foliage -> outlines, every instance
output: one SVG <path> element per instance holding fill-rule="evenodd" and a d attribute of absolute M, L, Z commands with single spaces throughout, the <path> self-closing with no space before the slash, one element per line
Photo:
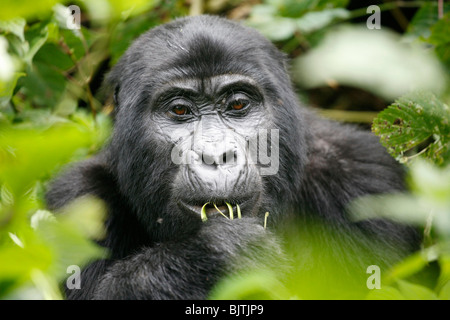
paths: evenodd
<path fill-rule="evenodd" d="M 94 1 L 77 3 L 89 13 L 91 28 L 83 26 L 79 29 L 67 29 L 67 8 L 53 1 L 27 1 L 3 3 L 0 15 L 0 275 L 0 298 L 63 299 L 59 286 L 70 273 L 67 267 L 73 265 L 81 267 L 93 259 L 104 257 L 108 253 L 89 239 L 99 239 L 104 232 L 103 227 L 104 211 L 103 204 L 96 199 L 84 198 L 64 209 L 63 214 L 56 215 L 46 210 L 43 196 L 49 179 L 65 164 L 88 157 L 100 149 L 111 132 L 110 120 L 107 115 L 111 110 L 107 104 L 104 108 L 92 91 L 98 89 L 97 79 L 99 70 L 110 61 L 115 62 L 132 39 L 145 29 L 158 22 L 147 17 L 159 14 L 147 11 L 157 3 L 150 1 L 130 1 L 125 4 L 119 1 Z"/>
<path fill-rule="evenodd" d="M 0 270 L 0 297 L 56 298 L 62 298 L 58 285 L 66 275 L 66 268 L 70 265 L 82 266 L 90 260 L 101 257 L 105 254 L 101 248 L 89 241 L 88 237 L 99 237 L 102 233 L 102 228 L 96 227 L 103 218 L 104 211 L 101 203 L 94 199 L 86 199 L 66 209 L 67 213 L 56 218 L 53 214 L 45 210 L 43 202 L 43 181 L 47 180 L 60 165 L 81 157 L 90 151 L 94 151 L 104 141 L 110 123 L 104 119 L 95 123 L 91 117 L 80 115 L 73 121 L 62 121 L 47 127 L 33 128 L 24 124 L 13 126 L 3 124 L 0 130 L 0 181 L 1 185 L 0 200 Z"/>
<path fill-rule="evenodd" d="M 406 162 L 412 157 L 416 157 L 418 153 L 407 156 L 408 152 L 413 148 L 421 145 L 425 142 L 429 143 L 422 149 L 419 154 L 423 154 L 429 159 L 440 165 L 448 164 L 450 157 L 450 108 L 431 93 L 421 92 L 414 92 L 414 93 L 403 96 L 379 114 L 373 125 L 373 129 L 374 133 L 380 136 L 381 142 L 385 145 L 392 156 L 402 162 Z"/>
<path fill-rule="evenodd" d="M 113 109 L 101 92 L 101 81 L 109 67 L 115 64 L 134 38 L 149 28 L 187 14 L 190 8 L 186 1 L 134 0 L 128 1 L 108 0 L 74 1 L 81 9 L 81 24 L 79 29 L 67 28 L 72 19 L 64 1 L 47 0 L 19 1 L 4 0 L 0 17 L 0 298 L 64 298 L 58 286 L 68 276 L 67 265 L 82 266 L 93 259 L 103 257 L 108 254 L 91 240 L 103 237 L 104 205 L 96 199 L 86 197 L 65 209 L 63 214 L 55 214 L 46 210 L 43 196 L 48 182 L 65 164 L 91 156 L 102 147 L 111 131 L 109 115 Z M 424 248 L 383 275 L 383 289 L 372 291 L 367 297 L 390 299 L 431 298 L 448 299 L 450 294 L 449 207 L 450 192 L 449 185 L 450 142 L 448 73 L 450 69 L 450 4 L 445 4 L 443 17 L 438 16 L 437 1 L 411 1 L 418 9 L 402 36 L 383 30 L 363 30 L 354 24 L 352 18 L 366 15 L 366 8 L 348 10 L 349 0 L 263 0 L 258 2 L 230 0 L 216 6 L 215 12 L 233 14 L 251 5 L 246 24 L 258 29 L 295 60 L 292 71 L 297 84 L 303 88 L 349 85 L 367 90 L 394 102 L 378 116 L 373 125 L 373 130 L 394 157 L 408 166 L 410 193 L 374 199 L 368 198 L 353 204 L 356 220 L 385 214 L 421 226 L 425 235 Z M 327 265 L 313 273 L 284 272 L 280 274 L 269 270 L 249 270 L 249 274 L 229 278 L 217 287 L 211 298 L 253 298 L 276 299 L 336 297 L 343 298 L 366 297 L 365 273 L 350 267 L 345 275 L 333 268 L 336 260 L 329 260 Z M 295 242 L 310 243 L 309 252 L 323 252 L 328 246 L 326 241 L 305 229 L 305 238 L 286 237 L 286 249 L 295 267 L 303 263 L 290 248 Z M 442 268 L 436 286 L 426 287 L 410 282 L 409 277 L 424 270 L 432 260 Z M 328 284 L 320 277 L 324 273 L 336 281 L 331 291 L 324 291 Z M 337 243 L 329 252 L 331 256 L 346 246 L 338 243 L 339 235 L 331 235 Z M 384 11 L 395 9 L 398 2 L 387 2 L 379 6 Z M 206 8 L 213 7 L 212 1 L 206 1 Z"/>
<path fill-rule="evenodd" d="M 249 25 L 258 29 L 266 36 L 273 41 L 279 41 L 288 39 L 295 36 L 298 33 L 311 33 L 323 29 L 335 21 L 348 19 L 350 15 L 348 11 L 344 8 L 348 2 L 347 0 L 321 1 L 308 0 L 304 1 L 276 0 L 269 0 L 262 4 L 254 6 L 247 22 Z"/>

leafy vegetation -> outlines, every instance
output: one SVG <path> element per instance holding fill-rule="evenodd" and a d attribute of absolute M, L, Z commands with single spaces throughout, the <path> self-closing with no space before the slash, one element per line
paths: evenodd
<path fill-rule="evenodd" d="M 82 266 L 91 260 L 109 254 L 92 241 L 103 236 L 104 205 L 96 199 L 84 198 L 64 210 L 64 214 L 55 215 L 45 209 L 44 196 L 47 183 L 65 164 L 88 157 L 98 151 L 107 140 L 111 130 L 110 115 L 112 107 L 101 93 L 101 81 L 109 67 L 115 64 L 133 39 L 151 27 L 190 13 L 225 14 L 258 29 L 293 59 L 292 75 L 303 94 L 300 98 L 312 103 L 325 92 L 337 93 L 344 88 L 352 88 L 327 115 L 341 119 L 364 122 L 374 119 L 372 129 L 390 153 L 408 169 L 409 193 L 360 199 L 350 207 L 355 219 L 384 215 L 418 225 L 424 232 L 423 248 L 388 271 L 382 269 L 381 289 L 366 290 L 366 271 L 348 269 L 354 277 L 354 284 L 343 283 L 349 277 L 334 270 L 332 261 L 309 279 L 296 272 L 281 276 L 267 270 L 258 270 L 226 280 L 216 288 L 211 298 L 264 298 L 275 299 L 336 297 L 343 298 L 366 297 L 370 299 L 450 299 L 450 108 L 450 88 L 448 78 L 450 67 L 450 4 L 439 1 L 384 1 L 379 5 L 383 22 L 390 13 L 408 9 L 407 25 L 403 30 L 391 31 L 383 24 L 381 30 L 369 30 L 357 22 L 368 18 L 367 8 L 354 7 L 355 1 L 337 0 L 190 1 L 106 0 L 74 1 L 80 8 L 80 28 L 69 28 L 73 21 L 64 1 L 48 0 L 6 1 L 2 3 L 0 17 L 0 298 L 36 299 L 60 299 L 65 298 L 58 285 L 71 274 L 66 267 L 73 265 Z M 411 276 L 426 271 L 432 264 L 440 266 L 436 282 L 426 286 L 409 281 Z M 382 101 L 375 114 L 363 109 L 358 113 L 346 106 L 362 94 L 364 103 Z M 325 294 L 322 290 L 320 272 L 329 273 L 336 281 Z M 288 243 L 305 240 L 296 238 L 286 241 L 287 251 L 296 267 L 301 265 Z M 322 252 L 326 244 L 315 238 L 310 252 Z"/>

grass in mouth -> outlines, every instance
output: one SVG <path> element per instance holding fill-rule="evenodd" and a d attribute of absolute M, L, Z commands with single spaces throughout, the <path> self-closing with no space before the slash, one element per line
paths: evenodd
<path fill-rule="evenodd" d="M 227 202 L 225 202 L 226 205 L 228 209 L 229 216 L 227 216 L 219 209 L 215 203 L 213 203 L 213 205 L 218 212 L 223 216 L 228 219 L 234 220 L 234 216 L 233 209 L 231 204 Z M 203 222 L 207 221 L 208 220 L 206 212 L 206 206 L 211 203 L 207 202 L 202 206 L 201 213 L 201 218 Z M 241 219 L 242 216 L 240 206 L 236 203 L 237 215 L 238 219 Z M 270 212 L 266 212 L 264 218 L 264 229 L 266 229 L 267 225 L 267 220 Z"/>
<path fill-rule="evenodd" d="M 233 220 L 234 218 L 233 208 L 232 207 L 230 203 L 226 202 L 225 203 L 228 209 L 229 217 L 224 214 L 217 206 L 214 202 L 213 205 L 220 214 L 226 218 L 229 219 Z M 201 217 L 202 221 L 206 221 L 208 220 L 206 212 L 206 206 L 211 203 L 209 202 L 208 202 L 204 204 L 201 210 Z M 241 212 L 240 208 L 238 204 L 236 204 L 237 212 L 239 220 L 241 217 Z"/>

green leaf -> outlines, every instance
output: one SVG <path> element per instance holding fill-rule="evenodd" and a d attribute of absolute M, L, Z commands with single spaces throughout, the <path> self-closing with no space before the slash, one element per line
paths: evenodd
<path fill-rule="evenodd" d="M 345 7 L 350 2 L 347 0 L 304 0 L 300 1 L 296 0 L 269 0 L 265 2 L 275 7 L 276 9 L 282 16 L 296 18 L 302 16 L 302 15 L 312 11 L 319 11 L 336 8 Z"/>
<path fill-rule="evenodd" d="M 290 296 L 287 290 L 272 272 L 264 270 L 253 270 L 253 272 L 239 275 L 234 275 L 226 278 L 221 281 L 212 292 L 209 298 L 215 300 L 249 300 L 288 299 Z"/>
<path fill-rule="evenodd" d="M 111 55 L 111 60 L 110 64 L 112 65 L 116 64 L 119 59 L 129 46 L 134 39 L 151 28 L 157 25 L 157 18 L 151 19 L 146 15 L 139 15 L 131 19 L 124 22 L 120 22 L 113 31 L 111 35 L 110 47 Z"/>
<path fill-rule="evenodd" d="M 26 20 L 22 18 L 16 18 L 6 21 L 1 21 L 0 19 L 0 30 L 5 32 L 8 33 L 14 34 L 16 36 L 23 42 L 25 41 L 24 33 L 24 29 L 26 24 Z"/>
<path fill-rule="evenodd" d="M 17 17 L 30 18 L 35 17 L 41 15 L 50 15 L 52 7 L 59 1 L 57 0 L 23 0 L 19 1 L 15 0 L 2 0 L 2 7 L 0 11 L 0 20 L 9 20 Z"/>
<path fill-rule="evenodd" d="M 428 41 L 433 44 L 438 45 L 444 45 L 450 43 L 450 13 L 449 13 L 443 16 L 443 18 L 438 20 L 431 28 L 432 33 Z"/>
<path fill-rule="evenodd" d="M 88 199 L 83 199 L 72 204 L 70 208 L 66 208 L 66 213 L 70 211 L 70 216 L 58 215 L 56 220 L 52 219 L 44 219 L 40 220 L 36 229 L 36 233 L 51 251 L 54 257 L 47 271 L 60 281 L 67 275 L 66 270 L 69 265 L 77 265 L 82 267 L 90 261 L 106 257 L 105 249 L 88 239 L 92 236 L 101 239 L 104 234 L 103 224 L 104 212 L 104 207 L 97 201 L 92 198 Z M 88 225 L 88 229 L 84 228 Z"/>
<path fill-rule="evenodd" d="M 45 43 L 42 47 L 37 53 L 34 58 L 34 61 L 52 66 L 63 71 L 67 70 L 73 67 L 75 63 L 72 60 L 69 55 L 61 50 L 61 47 L 53 43 Z"/>
<path fill-rule="evenodd" d="M 406 32 L 404 36 L 407 39 L 411 40 L 420 39 L 424 40 L 428 39 L 431 34 L 431 27 L 439 20 L 438 16 L 438 12 L 437 1 L 432 1 L 428 2 L 425 2 L 419 10 L 418 10 L 409 24 Z M 446 3 L 444 6 L 444 12 L 450 12 L 450 3 Z"/>
<path fill-rule="evenodd" d="M 406 299 L 411 300 L 437 300 L 438 298 L 436 294 L 432 291 L 426 287 L 401 280 L 397 282 L 399 289 L 401 293 Z"/>
<path fill-rule="evenodd" d="M 384 280 L 389 283 L 394 282 L 398 280 L 407 278 L 419 272 L 425 268 L 429 263 L 436 260 L 438 256 L 438 248 L 434 247 L 430 247 L 413 254 L 404 259 L 391 268 L 388 273 Z"/>
<path fill-rule="evenodd" d="M 447 281 L 443 286 L 439 292 L 439 299 L 446 300 L 450 300 L 450 281 Z"/>
<path fill-rule="evenodd" d="M 447 66 L 448 70 L 450 70 L 450 13 L 448 13 L 434 25 L 431 29 L 431 35 L 428 41 L 435 45 L 435 51 L 438 56 L 443 63 Z"/>
<path fill-rule="evenodd" d="M 306 33 L 310 33 L 314 31 L 319 30 L 338 20 L 343 20 L 349 18 L 350 14 L 348 10 L 340 8 L 331 9 L 315 12 L 311 12 L 307 13 L 300 18 L 296 20 L 297 26 L 300 31 Z"/>
<path fill-rule="evenodd" d="M 328 85 L 332 83 L 360 88 L 371 92 L 388 100 L 392 100 L 412 90 L 426 90 L 441 94 L 445 90 L 447 75 L 435 55 L 423 49 L 422 45 L 402 43 L 398 35 L 385 29 L 373 31 L 364 27 L 352 26 L 341 26 L 328 31 L 320 43 L 311 50 L 295 59 L 293 71 L 293 79 L 304 88 L 314 88 Z"/>
<path fill-rule="evenodd" d="M 136 15 L 152 8 L 157 5 L 161 1 L 155 0 L 131 0 L 127 1 L 113 0 L 108 0 L 104 1 L 88 1 L 84 2 L 85 7 L 86 6 L 93 21 L 99 23 L 104 23 L 112 19 L 115 20 L 124 20 L 131 16 Z"/>
<path fill-rule="evenodd" d="M 26 76 L 26 74 L 21 72 L 15 72 L 12 79 L 5 83 L 6 82 L 0 82 L 0 109 L 8 105 L 9 102 L 12 96 L 17 83 L 18 79 L 24 76 Z"/>
<path fill-rule="evenodd" d="M 433 138 L 433 142 L 428 145 L 425 154 L 426 157 L 433 160 L 439 164 L 444 163 L 443 155 L 447 152 L 450 146 L 450 108 L 441 101 L 432 93 L 419 92 L 406 95 L 400 98 L 393 104 L 380 113 L 373 123 L 372 131 L 380 137 L 381 142 L 387 149 L 391 155 L 401 161 L 406 162 L 408 158 L 405 153 L 428 139 Z"/>
<path fill-rule="evenodd" d="M 39 50 L 43 46 L 47 40 L 49 34 L 47 24 L 45 23 L 41 23 L 33 26 L 26 32 L 25 37 L 29 44 L 29 48 L 24 57 L 23 56 L 24 61 L 30 65 L 32 64 L 32 61 L 35 55 Z"/>
<path fill-rule="evenodd" d="M 355 200 L 350 204 L 348 209 L 354 219 L 358 220 L 374 218 L 385 218 L 403 223 L 418 225 L 424 227 L 433 227 L 437 234 L 450 240 L 450 166 L 441 168 L 421 159 L 416 159 L 409 168 L 408 180 L 411 193 L 403 193 L 379 195 L 372 195 L 359 198 Z M 437 255 L 434 247 L 431 247 L 416 256 L 412 256 L 404 261 L 398 268 L 393 270 L 392 277 L 396 277 L 407 272 L 416 266 L 420 267 L 423 259 L 428 261 Z"/>
<path fill-rule="evenodd" d="M 13 77 L 15 68 L 14 64 L 14 60 L 8 51 L 8 42 L 4 37 L 0 36 L 0 92 L 6 91 L 8 89 L 4 89 L 9 85 L 7 84 Z"/>
<path fill-rule="evenodd" d="M 367 295 L 366 300 L 405 300 L 405 298 L 399 290 L 393 287 L 389 286 L 384 286 L 380 289 L 377 289 L 371 290 L 369 294 Z"/>
<path fill-rule="evenodd" d="M 38 61 L 37 61 L 27 68 L 27 76 L 23 78 L 19 79 L 18 85 L 20 88 L 20 92 L 27 96 L 32 103 L 38 106 L 50 108 L 55 107 L 60 100 L 65 91 L 67 85 L 66 78 L 56 69 L 51 65 Z"/>
<path fill-rule="evenodd" d="M 88 149 L 95 145 L 99 146 L 104 140 L 99 140 L 105 138 L 105 133 L 109 130 L 108 122 L 105 121 L 97 123 L 91 119 L 89 122 L 86 118 L 79 116 L 79 121 L 84 120 L 86 124 L 71 122 L 65 120 L 48 128 L 35 129 L 23 128 L 19 126 L 3 128 L 0 137 L 0 183 L 5 183 L 9 188 L 13 195 L 20 195 L 30 188 L 30 185 L 37 180 L 48 176 L 55 168 L 73 159 L 77 152 L 80 152 L 83 148 Z"/>
<path fill-rule="evenodd" d="M 294 19 L 277 16 L 276 8 L 272 6 L 266 5 L 257 5 L 252 8 L 251 16 L 245 21 L 248 25 L 257 29 L 264 35 L 268 38 L 273 41 L 280 41 L 285 40 L 292 37 L 297 27 Z"/>

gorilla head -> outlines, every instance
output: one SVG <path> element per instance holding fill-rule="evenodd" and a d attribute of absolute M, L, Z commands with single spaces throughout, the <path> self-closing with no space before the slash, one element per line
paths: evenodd
<path fill-rule="evenodd" d="M 183 19 L 155 28 L 135 41 L 109 75 L 108 80 L 114 91 L 116 104 L 115 127 L 111 148 L 115 161 L 114 166 L 121 192 L 129 198 L 140 219 L 154 232 L 156 223 L 161 228 L 168 219 L 176 224 L 166 223 L 171 231 L 162 231 L 162 235 L 173 234 L 174 228 L 187 229 L 183 223 L 193 219 L 198 222 L 202 205 L 209 202 L 208 214 L 218 214 L 212 203 L 225 212 L 225 201 L 241 208 L 243 215 L 256 216 L 269 210 L 273 219 L 277 211 L 294 202 L 294 195 L 298 194 L 305 154 L 302 118 L 287 75 L 284 56 L 267 40 L 255 31 L 223 19 L 204 16 L 196 18 Z"/>

